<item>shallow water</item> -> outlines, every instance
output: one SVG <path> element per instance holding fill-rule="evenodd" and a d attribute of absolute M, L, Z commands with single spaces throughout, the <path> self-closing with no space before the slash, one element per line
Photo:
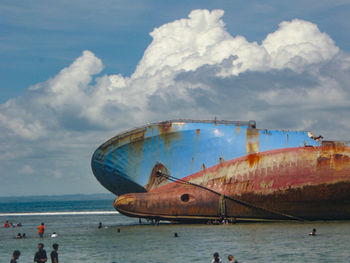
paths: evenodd
<path fill-rule="evenodd" d="M 32 262 L 38 242 L 43 242 L 49 255 L 52 244 L 56 242 L 60 245 L 59 250 L 60 262 L 147 262 L 156 263 L 172 262 L 176 263 L 189 262 L 210 262 L 213 252 L 219 252 L 224 262 L 227 262 L 227 255 L 231 253 L 241 262 L 349 262 L 350 250 L 350 222 L 322 222 L 300 223 L 296 222 L 256 223 L 241 223 L 233 225 L 193 225 L 181 224 L 139 225 L 137 219 L 128 218 L 120 215 L 33 215 L 32 216 L 0 217 L 2 221 L 8 219 L 14 222 L 22 222 L 23 226 L 19 228 L 0 229 L 0 262 L 9 262 L 13 249 L 18 249 L 22 252 L 19 262 Z M 43 239 L 37 238 L 36 227 L 44 221 L 47 229 Z M 18 232 L 25 233 L 28 237 L 24 239 L 13 239 Z M 314 237 L 308 235 L 312 228 L 316 228 L 318 235 Z M 59 234 L 58 238 L 50 238 L 49 234 L 55 231 Z M 96 228 L 100 221 L 107 227 L 102 229 Z M 173 237 L 176 231 L 180 237 Z M 117 228 L 121 230 L 119 234 Z"/>

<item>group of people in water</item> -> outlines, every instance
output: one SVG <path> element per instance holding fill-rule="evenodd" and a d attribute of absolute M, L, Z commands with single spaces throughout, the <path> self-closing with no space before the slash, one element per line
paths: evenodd
<path fill-rule="evenodd" d="M 207 225 L 213 225 L 228 224 L 235 224 L 236 222 L 237 221 L 233 218 L 224 218 L 220 220 L 209 220 L 207 221 Z"/>
<path fill-rule="evenodd" d="M 43 238 L 46 228 L 45 227 L 45 223 L 43 222 L 38 226 L 37 230 L 38 228 L 38 234 L 40 238 Z M 57 238 L 57 233 L 55 232 L 54 231 L 51 235 L 51 237 L 55 238 L 56 236 Z"/>
<path fill-rule="evenodd" d="M 38 234 L 40 238 L 43 238 L 45 231 L 45 224 L 46 223 L 42 222 L 37 229 L 38 229 Z M 15 224 L 13 224 L 7 220 L 4 223 L 3 227 L 5 228 L 16 227 L 21 227 L 22 225 L 21 223 Z M 22 239 L 26 238 L 26 233 L 19 233 L 14 237 L 17 239 Z M 51 237 L 57 237 L 57 233 L 55 232 L 54 231 L 51 235 Z"/>
<path fill-rule="evenodd" d="M 220 257 L 219 258 L 219 254 L 220 253 L 216 252 L 213 254 L 213 258 L 211 262 L 212 263 L 222 263 L 222 261 Z M 229 256 L 228 254 L 228 262 L 231 263 L 239 263 L 231 253 Z"/>
<path fill-rule="evenodd" d="M 41 263 L 47 261 L 47 255 L 44 249 L 44 244 L 39 242 L 38 246 L 38 250 L 35 254 L 34 258 L 34 262 Z M 53 249 L 50 255 L 52 263 L 58 263 L 58 253 L 57 253 L 59 244 L 56 243 L 52 245 Z M 38 227 L 38 234 L 40 238 L 43 238 L 45 231 L 45 225 L 43 221 Z M 10 263 L 17 263 L 17 258 L 18 260 L 21 254 L 19 250 L 15 250 L 11 259 Z M 222 263 L 221 259 L 218 252 L 214 252 L 211 263 Z M 227 258 L 229 263 L 239 263 L 231 253 Z M 209 222 L 208 224 L 227 224 L 230 222 L 225 221 L 221 222 L 219 221 L 217 222 Z M 19 234 L 14 238 L 18 239 L 22 238 L 26 238 L 26 234 L 17 233 Z M 316 230 L 315 228 L 308 234 L 311 236 L 316 236 Z M 5 220 L 4 227 L 7 228 L 12 224 Z M 51 234 L 51 237 L 57 237 L 56 231 Z M 98 225 L 99 229 L 103 228 L 101 221 Z M 174 237 L 178 237 L 178 233 L 174 233 Z M 118 233 L 120 230 L 118 227 Z"/>
<path fill-rule="evenodd" d="M 24 238 L 22 239 L 26 238 L 26 234 L 24 232 L 23 234 L 19 233 L 18 233 L 15 238 L 17 239 L 21 239 Z"/>
<path fill-rule="evenodd" d="M 47 262 L 47 255 L 43 243 L 39 243 L 38 246 L 38 250 L 35 254 L 34 258 L 34 262 L 41 263 Z M 58 253 L 57 253 L 59 245 L 56 243 L 52 245 L 53 249 L 50 255 L 51 261 L 53 263 L 58 263 Z M 39 238 L 43 238 L 44 237 L 45 229 L 45 223 L 43 222 L 37 227 L 38 231 Z M 18 260 L 21 254 L 19 250 L 14 250 L 12 256 L 10 263 L 17 263 L 17 258 Z M 23 234 L 19 233 L 14 237 L 17 239 L 21 239 L 26 238 L 26 234 L 24 232 Z M 14 225 L 8 221 L 5 221 L 4 226 L 4 228 L 8 228 Z M 52 239 L 53 238 L 57 237 L 57 233 L 53 232 L 51 235 Z M 19 222 L 20 226 L 23 226 L 20 224 Z"/>
<path fill-rule="evenodd" d="M 35 253 L 34 258 L 34 262 L 39 263 L 43 263 L 47 262 L 47 254 L 45 248 L 44 250 L 44 245 L 43 243 L 39 243 L 38 246 L 38 251 Z M 53 249 L 50 255 L 51 261 L 51 263 L 58 263 L 58 249 L 59 245 L 56 243 L 52 245 L 52 247 Z M 11 259 L 10 263 L 17 263 L 17 258 L 18 260 L 21 254 L 19 250 L 15 250 Z"/>
<path fill-rule="evenodd" d="M 16 224 L 16 223 L 9 222 L 7 219 L 4 223 L 3 227 L 5 228 L 16 227 L 21 227 L 22 225 L 20 222 Z"/>
<path fill-rule="evenodd" d="M 212 263 L 222 263 L 222 261 L 220 257 L 219 258 L 219 254 L 220 253 L 216 252 L 213 254 L 213 258 L 211 262 Z M 228 262 L 233 263 L 239 263 L 231 253 L 229 256 L 228 254 Z M 309 236 L 316 236 L 316 229 L 314 228 L 309 234 Z M 177 235 L 177 233 L 174 234 L 176 234 L 175 238 Z"/>

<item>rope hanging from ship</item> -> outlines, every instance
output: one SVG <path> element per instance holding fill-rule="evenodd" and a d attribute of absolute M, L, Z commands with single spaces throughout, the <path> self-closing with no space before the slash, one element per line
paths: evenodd
<path fill-rule="evenodd" d="M 287 218 L 292 220 L 301 221 L 306 221 L 306 219 L 305 219 L 291 215 L 276 211 L 258 206 L 229 196 L 223 194 L 214 190 L 201 185 L 197 184 L 169 175 L 165 174 L 160 171 L 157 171 L 156 174 L 157 176 L 161 176 L 169 180 L 170 181 L 181 184 L 191 185 L 213 193 L 217 195 L 221 196 L 225 199 L 230 200 L 237 203 L 247 207 L 264 211 L 273 214 Z"/>

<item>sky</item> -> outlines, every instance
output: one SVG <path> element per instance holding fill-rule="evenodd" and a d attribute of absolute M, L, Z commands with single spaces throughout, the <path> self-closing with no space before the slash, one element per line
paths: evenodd
<path fill-rule="evenodd" d="M 256 120 L 258 128 L 275 129 L 308 130 L 327 139 L 350 140 L 350 45 L 350 2 L 345 0 L 323 1 L 232 1 L 181 0 L 175 1 L 107 0 L 103 1 L 79 0 L 68 1 L 36 0 L 1 0 L 0 7 L 0 178 L 0 196 L 107 193 L 93 176 L 90 165 L 91 156 L 98 146 L 121 131 L 149 123 L 169 119 L 197 119 Z"/>

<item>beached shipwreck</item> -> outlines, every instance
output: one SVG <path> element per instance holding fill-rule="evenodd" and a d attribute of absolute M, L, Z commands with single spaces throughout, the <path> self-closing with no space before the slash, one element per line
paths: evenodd
<path fill-rule="evenodd" d="M 350 151 L 349 142 L 324 140 L 321 136 L 315 136 L 311 132 L 257 129 L 254 121 L 218 121 L 172 120 L 146 125 L 117 135 L 100 146 L 92 156 L 92 169 L 95 176 L 102 185 L 117 196 L 114 206 L 120 213 L 134 217 L 184 221 L 206 221 L 211 219 L 230 218 L 236 220 L 332 220 L 350 219 Z"/>

